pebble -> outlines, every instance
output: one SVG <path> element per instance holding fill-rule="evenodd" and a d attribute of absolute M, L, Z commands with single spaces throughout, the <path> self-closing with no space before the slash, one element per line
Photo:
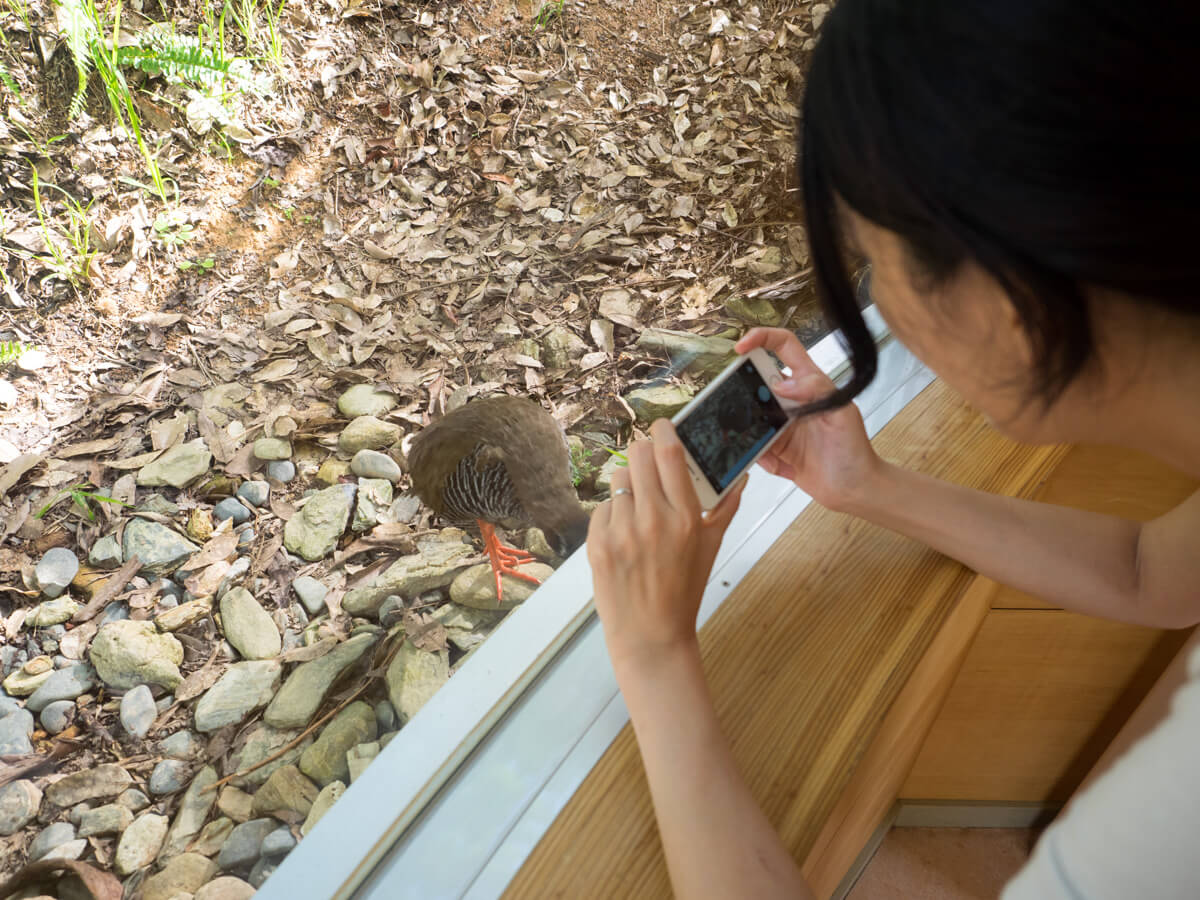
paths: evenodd
<path fill-rule="evenodd" d="M 494 573 L 487 563 L 466 568 L 456 576 L 450 586 L 451 601 L 461 605 L 483 610 L 508 610 L 526 601 L 540 586 L 509 575 L 502 576 L 502 600 L 497 600 Z M 521 565 L 521 571 L 544 581 L 554 573 L 554 569 L 545 563 L 533 562 Z"/>
<path fill-rule="evenodd" d="M 309 615 L 315 616 L 325 611 L 324 600 L 328 593 L 328 589 L 326 585 L 311 576 L 303 575 L 293 581 L 292 587 L 300 601 Z"/>
<path fill-rule="evenodd" d="M 445 650 L 434 653 L 420 650 L 407 639 L 402 642 L 385 675 L 389 699 L 402 724 L 406 724 L 449 678 L 448 654 Z"/>
<path fill-rule="evenodd" d="M 213 516 L 218 522 L 231 518 L 237 526 L 244 523 L 251 519 L 252 513 L 241 501 L 234 497 L 228 497 L 216 504 L 213 510 Z"/>
<path fill-rule="evenodd" d="M 253 796 L 232 785 L 228 785 L 222 788 L 217 799 L 217 807 L 222 814 L 239 823 L 249 820 L 252 815 Z"/>
<path fill-rule="evenodd" d="M 355 418 L 343 429 L 338 438 L 338 447 L 343 453 L 353 454 L 362 449 L 381 449 L 396 443 L 403 434 L 399 426 L 381 420 L 372 415 L 363 415 Z"/>
<path fill-rule="evenodd" d="M 209 815 L 216 800 L 216 792 L 209 789 L 218 779 L 217 770 L 211 766 L 205 766 L 196 775 L 180 799 L 178 810 L 165 838 L 160 855 L 166 857 L 185 851 L 192 840 L 199 832 Z"/>
<path fill-rule="evenodd" d="M 285 826 L 276 829 L 270 833 L 263 839 L 260 850 L 261 855 L 265 857 L 274 857 L 286 854 L 296 846 L 297 842 L 290 829 Z"/>
<path fill-rule="evenodd" d="M 0 787 L 0 836 L 12 835 L 34 819 L 42 802 L 42 791 L 30 780 L 18 780 Z"/>
<path fill-rule="evenodd" d="M 96 835 L 119 834 L 126 830 L 133 821 L 133 814 L 127 807 L 114 803 L 83 812 L 79 820 L 78 836 L 82 838 Z"/>
<path fill-rule="evenodd" d="M 226 639 L 246 659 L 268 659 L 279 655 L 282 645 L 279 631 L 270 615 L 248 591 L 239 586 L 229 590 L 220 600 L 221 622 Z"/>
<path fill-rule="evenodd" d="M 237 825 L 223 845 L 217 858 L 217 866 L 223 870 L 232 870 L 249 865 L 259 858 L 261 846 L 265 837 L 279 826 L 273 818 L 258 818 Z"/>
<path fill-rule="evenodd" d="M 76 839 L 75 827 L 67 822 L 58 822 L 50 825 L 41 831 L 34 839 L 26 851 L 31 862 L 41 858 L 55 848 Z"/>
<path fill-rule="evenodd" d="M 3 681 L 3 687 L 7 694 L 18 697 L 26 697 L 32 695 L 50 676 L 54 669 L 53 661 L 49 657 L 39 656 L 27 662 L 20 668 L 10 673 Z"/>
<path fill-rule="evenodd" d="M 150 688 L 144 683 L 126 692 L 121 700 L 119 714 L 121 724 L 127 733 L 136 738 L 145 738 L 157 716 L 157 708 Z"/>
<path fill-rule="evenodd" d="M 156 492 L 145 497 L 137 507 L 139 511 L 155 513 L 165 517 L 172 518 L 179 515 L 181 511 L 179 506 L 169 500 L 161 494 Z M 129 558 L 127 552 L 125 558 Z"/>
<path fill-rule="evenodd" d="M 26 701 L 26 708 L 35 712 L 39 712 L 52 702 L 60 700 L 73 700 L 96 686 L 96 672 L 89 664 L 80 664 L 54 671 Z"/>
<path fill-rule="evenodd" d="M 197 438 L 191 441 L 175 445 L 138 471 L 136 481 L 138 485 L 150 487 L 168 486 L 182 488 L 204 475 L 208 470 L 212 460 L 212 456 L 202 438 Z M 126 558 L 130 558 L 127 552 Z"/>
<path fill-rule="evenodd" d="M 69 621 L 81 607 L 71 596 L 62 596 L 41 603 L 32 610 L 25 620 L 26 627 L 35 628 L 42 627 L 57 626 Z"/>
<path fill-rule="evenodd" d="M 296 477 L 296 468 L 294 463 L 289 460 L 282 460 L 269 463 L 266 470 L 268 477 L 284 484 L 291 482 Z"/>
<path fill-rule="evenodd" d="M 116 764 L 103 764 L 98 766 L 73 773 L 46 787 L 45 794 L 47 801 L 59 807 L 67 808 L 84 801 L 95 799 L 104 799 L 118 795 L 132 784 L 132 778 L 124 768 Z"/>
<path fill-rule="evenodd" d="M 159 743 L 159 748 L 162 753 L 170 758 L 183 759 L 190 759 L 201 750 L 201 743 L 194 733 L 186 729 L 182 729 L 162 739 Z"/>
<path fill-rule="evenodd" d="M 389 480 L 378 478 L 360 478 L 358 482 L 357 501 L 350 527 L 353 532 L 360 533 L 370 530 L 379 522 L 381 514 L 391 505 L 393 488 Z"/>
<path fill-rule="evenodd" d="M 288 765 L 275 770 L 254 795 L 251 807 L 251 814 L 257 816 L 274 816 L 284 819 L 288 813 L 296 813 L 303 817 L 307 815 L 319 792 L 318 787 L 314 784 L 294 765 Z"/>
<path fill-rule="evenodd" d="M 178 601 L 183 599 L 185 592 L 184 588 L 169 578 L 161 578 L 154 583 L 154 587 L 158 592 L 160 601 L 165 598 L 170 597 Z"/>
<path fill-rule="evenodd" d="M 398 721 L 396 713 L 390 702 L 386 700 L 380 700 L 374 705 L 374 710 L 378 727 L 380 732 L 392 731 L 398 727 Z"/>
<path fill-rule="evenodd" d="M 142 564 L 142 571 L 154 574 L 163 574 L 172 570 L 200 549 L 196 544 L 164 525 L 141 518 L 131 518 L 125 528 L 122 547 L 124 559 L 128 560 L 137 555 Z"/>
<path fill-rule="evenodd" d="M 116 848 L 114 867 L 118 874 L 127 875 L 150 865 L 158 854 L 167 830 L 168 822 L 167 817 L 151 813 L 144 813 L 136 818 L 123 832 Z"/>
<path fill-rule="evenodd" d="M 343 598 L 343 609 L 351 615 L 363 617 L 376 615 L 380 605 L 387 596 L 393 594 L 409 597 L 449 586 L 466 559 L 475 555 L 474 548 L 463 541 L 466 532 L 453 528 L 442 529 L 436 537 L 426 540 L 418 540 L 418 553 L 401 557 L 369 583 L 348 591 Z"/>
<path fill-rule="evenodd" d="M 236 824 L 230 818 L 220 817 L 206 824 L 197 836 L 191 840 L 188 849 L 192 852 L 196 852 L 209 857 L 215 856 L 228 838 Z M 164 854 L 160 852 L 160 859 Z"/>
<path fill-rule="evenodd" d="M 231 772 L 247 772 L 232 782 L 239 787 L 250 788 L 263 784 L 276 769 L 298 762 L 300 755 L 315 740 L 315 735 L 305 736 L 298 744 L 281 753 L 281 749 L 299 736 L 299 730 L 278 730 L 260 721 L 246 731 L 241 748 L 233 753 L 229 763 Z"/>
<path fill-rule="evenodd" d="M 93 808 L 93 804 L 89 802 L 82 802 L 72 806 L 68 812 L 68 820 L 74 825 L 78 827 L 82 820 L 83 815 L 88 812 Z"/>
<path fill-rule="evenodd" d="M 379 755 L 382 746 L 376 741 L 360 743 L 346 752 L 346 761 L 350 782 L 357 781 L 372 761 Z"/>
<path fill-rule="evenodd" d="M 255 863 L 248 876 L 248 880 L 251 885 L 256 888 L 260 888 L 274 873 L 277 870 L 278 866 L 275 862 L 265 858 L 261 858 Z"/>
<path fill-rule="evenodd" d="M 295 668 L 268 707 L 263 720 L 272 727 L 281 729 L 304 727 L 311 721 L 337 677 L 362 657 L 374 644 L 376 639 L 373 635 L 363 634 L 353 637 L 318 659 L 303 663 Z"/>
<path fill-rule="evenodd" d="M 346 417 L 352 419 L 363 415 L 378 416 L 385 415 L 396 407 L 397 402 L 394 395 L 371 384 L 358 384 L 349 388 L 340 395 L 337 401 L 338 410 Z"/>
<path fill-rule="evenodd" d="M 238 556 L 233 563 L 219 584 L 216 593 L 218 601 L 249 571 L 251 560 L 246 556 Z"/>
<path fill-rule="evenodd" d="M 193 900 L 249 900 L 256 893 L 256 888 L 242 879 L 232 876 L 221 876 L 208 883 L 195 892 Z"/>
<path fill-rule="evenodd" d="M 147 808 L 150 804 L 149 798 L 140 790 L 136 788 L 129 788 L 120 793 L 115 802 L 123 806 L 132 812 L 137 813 Z"/>
<path fill-rule="evenodd" d="M 153 624 L 147 621 L 120 620 L 102 626 L 93 639 L 89 657 L 102 681 L 114 688 L 129 690 L 142 683 L 159 685 L 173 691 L 182 679 L 179 667 L 183 660 L 183 646 L 173 635 L 159 633 Z"/>
<path fill-rule="evenodd" d="M 245 500 L 255 507 L 263 507 L 267 504 L 270 494 L 270 484 L 266 481 L 258 480 L 246 481 L 238 488 L 237 496 Z"/>
<path fill-rule="evenodd" d="M 346 785 L 338 780 L 326 785 L 318 794 L 301 828 L 301 835 L 308 835 L 318 822 L 341 797 L 346 789 Z"/>
<path fill-rule="evenodd" d="M 114 601 L 106 605 L 101 615 L 97 621 L 97 626 L 101 628 L 112 622 L 127 620 L 130 618 L 130 610 L 128 605 L 122 601 Z"/>
<path fill-rule="evenodd" d="M 88 563 L 97 568 L 110 569 L 119 567 L 123 562 L 122 552 L 120 544 L 117 540 L 115 535 L 110 534 L 102 537 L 94 543 L 88 555 Z"/>
<path fill-rule="evenodd" d="M 403 598 L 397 594 L 392 594 L 385 598 L 378 611 L 378 617 L 381 625 L 386 628 L 390 628 L 401 620 L 405 611 L 405 604 Z"/>
<path fill-rule="evenodd" d="M 61 595 L 67 588 L 79 570 L 79 563 L 74 553 L 64 547 L 55 547 L 45 553 L 35 568 L 35 579 L 45 597 L 55 598 Z"/>
<path fill-rule="evenodd" d="M 267 461 L 277 461 L 288 460 L 292 454 L 292 445 L 287 439 L 268 437 L 256 439 L 253 445 L 253 454 L 256 459 Z"/>
<path fill-rule="evenodd" d="M 231 665 L 216 683 L 205 692 L 195 707 L 195 726 L 198 731 L 207 733 L 225 726 L 239 723 L 251 712 L 269 703 L 280 683 L 282 668 L 281 664 L 272 660 L 242 662 Z"/>
<path fill-rule="evenodd" d="M 171 858 L 160 872 L 149 877 L 143 882 L 141 900 L 172 900 L 181 894 L 192 895 L 212 879 L 218 870 L 217 863 L 197 853 L 187 852 Z"/>
<path fill-rule="evenodd" d="M 0 691 L 0 719 L 22 708 L 20 703 L 14 698 L 3 691 Z"/>
<path fill-rule="evenodd" d="M 334 780 L 346 782 L 350 781 L 346 754 L 350 749 L 362 743 L 374 741 L 378 734 L 378 727 L 372 706 L 360 700 L 352 703 L 336 715 L 322 730 L 316 741 L 301 756 L 299 766 L 302 772 L 322 787 Z"/>
<path fill-rule="evenodd" d="M 173 759 L 164 759 L 155 765 L 148 782 L 148 787 L 151 794 L 160 795 L 174 793 L 182 789 L 189 770 L 188 764 L 184 761 Z"/>
<path fill-rule="evenodd" d="M 421 504 L 418 496 L 406 493 L 395 499 L 387 512 L 387 521 L 410 524 L 416 519 L 420 512 Z"/>
<path fill-rule="evenodd" d="M 33 748 L 30 738 L 34 730 L 34 719 L 32 714 L 24 709 L 20 709 L 0 719 L 0 755 L 18 755 L 29 754 L 33 752 Z"/>
<path fill-rule="evenodd" d="M 57 734 L 65 730 L 72 723 L 76 710 L 76 706 L 73 700 L 62 700 L 50 703 L 41 711 L 40 718 L 43 728 L 50 734 Z"/>
<path fill-rule="evenodd" d="M 66 842 L 55 847 L 41 857 L 42 861 L 59 860 L 76 860 L 80 858 L 90 845 L 87 840 L 82 838 Z"/>
<path fill-rule="evenodd" d="M 334 550 L 348 522 L 356 491 L 356 484 L 339 484 L 314 493 L 300 511 L 289 519 L 284 528 L 284 542 L 287 549 L 309 561 L 319 560 Z"/>
<path fill-rule="evenodd" d="M 350 463 L 350 468 L 353 473 L 360 477 L 384 479 L 392 483 L 398 482 L 402 473 L 399 465 L 391 456 L 375 450 L 363 449 L 356 453 Z"/>
<path fill-rule="evenodd" d="M 247 527 L 240 530 L 237 545 L 237 550 L 244 550 L 254 543 L 256 536 L 256 531 L 251 527 Z"/>

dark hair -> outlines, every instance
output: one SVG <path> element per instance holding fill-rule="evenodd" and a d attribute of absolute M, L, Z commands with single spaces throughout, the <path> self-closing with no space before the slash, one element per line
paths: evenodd
<path fill-rule="evenodd" d="M 900 235 L 924 279 L 935 285 L 972 259 L 1003 285 L 1036 351 L 1038 391 L 1049 405 L 1086 365 L 1095 349 L 1088 290 L 1111 289 L 1175 312 L 1200 313 L 1195 221 L 1200 209 L 1200 53 L 1192 45 L 1200 28 L 1196 4 L 1179 0 L 1139 3 L 1100 0 L 840 0 L 825 20 L 812 58 L 803 105 L 799 162 L 815 282 L 829 320 L 840 331 L 853 365 L 853 377 L 819 405 L 826 409 L 849 402 L 875 375 L 877 351 L 854 298 L 838 221 L 838 199 L 867 219 Z"/>

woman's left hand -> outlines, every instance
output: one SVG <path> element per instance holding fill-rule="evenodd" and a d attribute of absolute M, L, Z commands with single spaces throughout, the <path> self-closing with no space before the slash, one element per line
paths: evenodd
<path fill-rule="evenodd" d="M 592 514 L 586 546 L 593 573 L 595 600 L 614 667 L 627 663 L 651 662 L 678 647 L 695 642 L 697 610 L 722 537 L 738 507 L 744 480 L 705 518 L 685 463 L 684 449 L 669 420 L 657 420 L 651 427 L 652 441 L 636 441 L 628 451 L 629 466 L 617 469 L 612 482 L 613 496 Z"/>

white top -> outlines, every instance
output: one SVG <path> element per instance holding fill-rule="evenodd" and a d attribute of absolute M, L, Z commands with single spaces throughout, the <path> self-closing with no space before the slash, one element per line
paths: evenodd
<path fill-rule="evenodd" d="M 1200 649 L 1193 649 L 1187 665 L 1188 678 L 1172 698 L 1170 712 L 1162 723 L 1136 743 L 1108 771 L 1072 800 L 1065 812 L 1046 830 L 1028 863 L 1006 887 L 1001 900 L 1196 900 L 1200 897 Z"/>

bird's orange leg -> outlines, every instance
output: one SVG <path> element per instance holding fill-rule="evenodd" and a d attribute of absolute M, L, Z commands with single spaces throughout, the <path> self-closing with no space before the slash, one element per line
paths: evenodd
<path fill-rule="evenodd" d="M 498 604 L 502 603 L 502 591 L 501 580 L 502 574 L 508 574 L 535 584 L 541 585 L 540 579 L 520 571 L 516 567 L 535 559 L 532 554 L 520 549 L 503 545 L 496 535 L 494 527 L 489 523 L 479 520 L 478 522 L 494 575 Z"/>

